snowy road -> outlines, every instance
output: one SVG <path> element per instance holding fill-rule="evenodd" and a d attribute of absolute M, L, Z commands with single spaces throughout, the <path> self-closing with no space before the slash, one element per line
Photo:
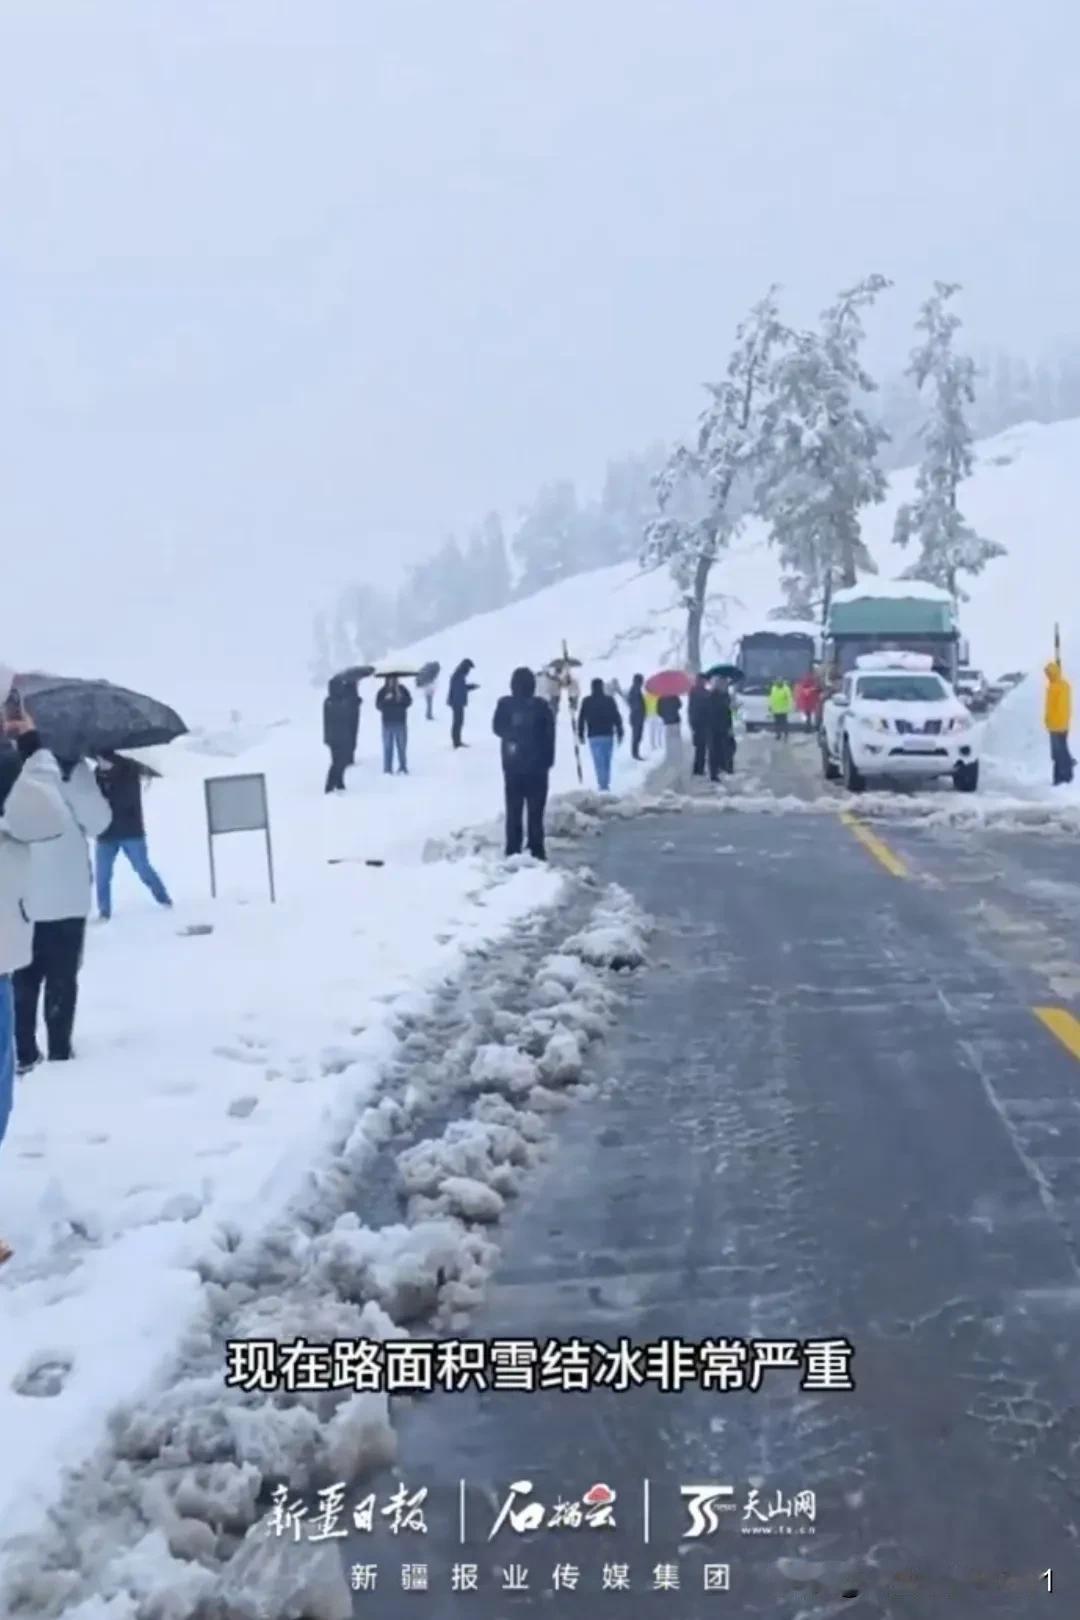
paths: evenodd
<path fill-rule="evenodd" d="M 616 825 L 588 855 L 599 877 L 623 884 L 658 922 L 651 966 L 600 1056 L 599 1076 L 615 1082 L 564 1116 L 559 1154 L 526 1193 L 506 1232 L 501 1270 L 472 1333 L 510 1338 L 848 1338 L 855 1347 L 854 1392 L 800 1393 L 797 1373 L 768 1372 L 760 1392 L 501 1393 L 436 1395 L 398 1412 L 401 1479 L 431 1489 L 428 1538 L 354 1537 L 349 1559 L 381 1567 L 379 1594 L 357 1592 L 354 1613 L 506 1616 L 516 1613 L 779 1617 L 1045 1615 L 1048 1568 L 1062 1612 L 1074 1612 L 1080 1590 L 1077 1365 L 1080 1336 L 1080 1028 L 1068 1020 L 1080 991 L 1076 842 L 875 824 L 876 838 L 832 816 L 683 815 Z M 525 1479 L 548 1506 L 603 1480 L 618 1492 L 618 1531 L 573 1530 L 486 1539 L 509 1481 Z M 714 1538 L 687 1539 L 681 1485 L 732 1484 L 735 1506 Z M 814 1534 L 786 1535 L 746 1511 L 751 1488 L 762 1503 L 816 1493 Z M 437 1600 L 401 1592 L 397 1567 L 404 1558 L 425 1558 Z M 479 1564 L 479 1593 L 451 1594 L 453 1564 Z M 604 1564 L 627 1566 L 631 1595 L 600 1591 Z M 730 1565 L 730 1593 L 704 1591 L 705 1564 Z M 529 1593 L 500 1593 L 509 1563 L 529 1568 Z M 459 1545 L 457 1481 L 467 1479 L 467 1546 Z M 576 1589 L 551 1592 L 556 1564 L 579 1569 Z M 678 1566 L 677 1588 L 655 1589 L 657 1566 Z M 643 1544 L 644 1478 L 650 1481 L 650 1539 Z"/>

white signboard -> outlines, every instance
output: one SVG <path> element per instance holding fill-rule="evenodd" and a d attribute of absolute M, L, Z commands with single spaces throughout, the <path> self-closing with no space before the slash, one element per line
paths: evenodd
<path fill-rule="evenodd" d="M 204 782 L 212 897 L 216 897 L 216 873 L 214 855 L 214 838 L 228 833 L 260 831 L 265 833 L 270 900 L 276 902 L 268 803 L 265 774 L 253 773 L 207 778 Z"/>

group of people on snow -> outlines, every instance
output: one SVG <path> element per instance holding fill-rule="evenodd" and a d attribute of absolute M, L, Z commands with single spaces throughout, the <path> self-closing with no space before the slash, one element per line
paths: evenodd
<path fill-rule="evenodd" d="M 345 773 L 355 764 L 362 704 L 359 689 L 360 676 L 347 671 L 330 678 L 323 704 L 323 740 L 331 758 L 325 782 L 325 794 L 346 791 Z M 383 677 L 375 697 L 375 707 L 381 722 L 382 756 L 384 774 L 399 774 L 408 774 L 408 712 L 412 705 L 412 696 L 399 674 L 390 673 Z M 475 663 L 466 657 L 457 665 L 448 682 L 447 703 L 451 712 L 450 739 L 455 750 L 467 746 L 463 739 L 464 719 L 470 696 L 478 684 L 468 680 Z M 417 684 L 417 693 L 424 698 L 426 720 L 434 721 L 435 675 Z"/>
<path fill-rule="evenodd" d="M 154 773 L 124 756 L 108 753 L 93 770 L 87 760 L 59 761 L 43 744 L 30 714 L 19 705 L 8 704 L 0 722 L 0 1143 L 13 1107 L 15 1077 L 29 1075 L 42 1061 L 38 1022 L 44 1023 L 45 1054 L 50 1062 L 69 1062 L 76 1056 L 73 1041 L 79 979 L 94 885 L 89 840 L 96 840 L 96 895 L 100 918 L 108 921 L 112 912 L 112 878 L 117 857 L 122 853 L 161 906 L 172 906 L 168 892 L 149 860 L 142 806 L 143 781 Z M 10 1247 L 0 1239 L 0 1263 L 10 1257 Z"/>

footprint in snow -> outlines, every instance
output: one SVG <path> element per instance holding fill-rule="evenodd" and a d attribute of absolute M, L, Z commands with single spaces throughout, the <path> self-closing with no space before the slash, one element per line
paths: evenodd
<path fill-rule="evenodd" d="M 37 1398 L 57 1396 L 61 1393 L 74 1366 L 74 1357 L 64 1352 L 50 1351 L 36 1352 L 12 1381 L 12 1389 L 18 1394 Z"/>
<path fill-rule="evenodd" d="M 256 1049 L 252 1043 L 243 1042 L 235 1045 L 223 1045 L 213 1048 L 213 1055 L 246 1064 L 259 1063 L 263 1061 L 263 1049 Z"/>
<path fill-rule="evenodd" d="M 253 1096 L 242 1096 L 234 1099 L 227 1108 L 227 1114 L 232 1117 L 244 1119 L 250 1117 L 258 1105 L 258 1099 Z"/>

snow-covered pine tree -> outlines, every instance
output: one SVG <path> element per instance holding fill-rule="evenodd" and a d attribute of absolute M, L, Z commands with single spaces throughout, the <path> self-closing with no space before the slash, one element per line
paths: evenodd
<path fill-rule="evenodd" d="M 496 610 L 509 602 L 511 591 L 511 579 L 502 524 L 498 514 L 491 512 L 471 535 L 466 558 L 471 592 L 470 612 L 477 613 Z"/>
<path fill-rule="evenodd" d="M 668 566 L 686 612 L 686 658 L 689 669 L 700 670 L 702 630 L 711 570 L 743 521 L 733 496 L 740 481 L 752 482 L 760 455 L 764 404 L 772 384 L 773 350 L 783 336 L 774 286 L 738 326 L 724 381 L 707 386 L 712 400 L 700 418 L 696 447 L 677 446 L 654 481 L 658 513 L 646 526 L 641 559 L 644 567 Z"/>
<path fill-rule="evenodd" d="M 819 331 L 789 334 L 776 370 L 766 429 L 768 448 L 756 492 L 758 509 L 768 522 L 787 580 L 785 596 L 825 612 L 834 587 L 855 585 L 859 573 L 877 570 L 861 536 L 860 513 L 865 506 L 883 501 L 887 486 L 877 455 L 890 436 L 880 422 L 872 419 L 861 400 L 877 388 L 859 359 L 865 333 L 861 315 L 891 283 L 883 275 L 870 275 L 843 293 L 822 315 Z"/>
<path fill-rule="evenodd" d="M 978 575 L 990 560 L 1005 553 L 1002 544 L 980 537 L 965 520 L 958 506 L 958 488 L 974 469 L 974 453 L 966 409 L 975 402 L 975 366 L 972 359 L 956 352 L 953 339 L 962 322 L 948 304 L 959 290 L 959 284 L 936 281 L 933 292 L 922 306 L 916 329 L 925 335 L 912 352 L 909 371 L 920 391 L 930 384 L 933 394 L 931 412 L 921 434 L 923 453 L 917 476 L 915 501 L 902 505 L 897 514 L 893 540 L 902 548 L 916 541 L 920 552 L 903 577 L 923 580 L 946 588 L 957 602 L 966 599 L 958 584 L 959 574 Z"/>
<path fill-rule="evenodd" d="M 513 543 L 513 549 L 519 564 L 518 595 L 528 595 L 571 575 L 579 569 L 582 538 L 582 517 L 573 483 L 566 479 L 545 484 L 523 513 Z"/>

